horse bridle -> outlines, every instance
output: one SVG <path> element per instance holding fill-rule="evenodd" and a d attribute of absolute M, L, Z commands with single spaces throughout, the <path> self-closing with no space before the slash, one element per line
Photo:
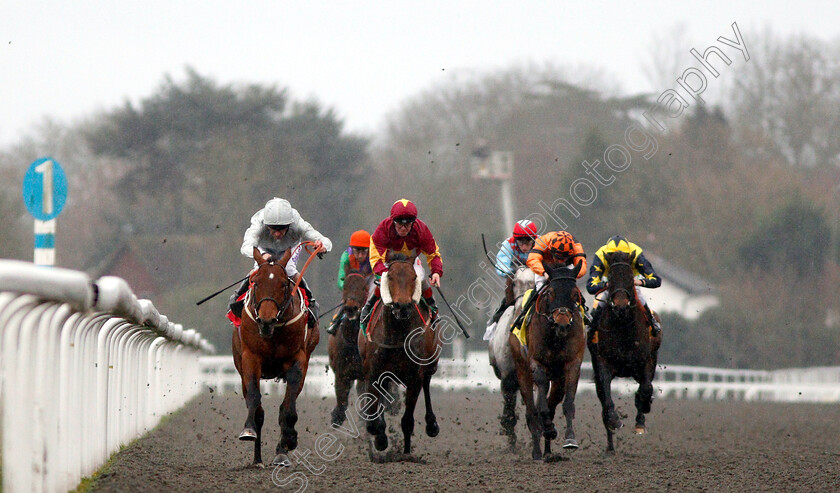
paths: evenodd
<path fill-rule="evenodd" d="M 290 289 L 292 285 L 291 280 L 287 277 L 284 289 L 284 295 L 285 301 L 282 305 L 275 299 L 271 297 L 263 297 L 258 302 L 254 296 L 249 296 L 251 303 L 255 321 L 259 324 L 265 324 L 271 326 L 277 325 L 281 320 L 290 306 L 293 298 L 290 294 Z M 259 310 L 263 302 L 270 302 L 274 303 L 278 310 L 276 316 L 267 321 L 263 321 L 259 315 Z M 257 282 L 253 282 L 251 288 L 255 294 L 256 292 Z M 266 265 L 275 265 L 271 262 L 260 265 L 257 270 Z"/>
<path fill-rule="evenodd" d="M 615 307 L 614 298 L 614 294 L 621 292 L 625 293 L 630 301 L 628 307 L 635 307 L 635 293 L 625 288 L 621 287 L 617 287 L 612 290 L 608 290 L 608 300 L 611 307 Z M 630 271 L 632 277 L 632 267 L 630 263 L 626 262 L 614 262 L 609 265 L 611 269 L 617 266 L 623 266 L 627 267 Z M 635 291 L 635 285 L 633 289 Z"/>
<path fill-rule="evenodd" d="M 568 316 L 571 319 L 577 309 L 578 311 L 581 304 L 581 296 L 578 291 L 578 300 L 575 304 L 573 308 L 570 308 L 565 306 L 555 309 L 562 315 Z M 544 313 L 538 309 L 536 311 L 539 316 L 546 318 L 550 325 L 555 325 L 554 320 L 551 315 L 556 310 L 551 310 L 549 305 L 549 314 Z M 550 279 L 546 291 L 550 288 L 554 294 L 554 288 L 550 284 L 551 280 Z M 569 280 L 574 281 L 574 278 Z"/>

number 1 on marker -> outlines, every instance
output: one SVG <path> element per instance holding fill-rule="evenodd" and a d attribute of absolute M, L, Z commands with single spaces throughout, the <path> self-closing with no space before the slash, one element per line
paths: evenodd
<path fill-rule="evenodd" d="M 42 193 L 43 203 L 43 208 L 42 212 L 47 215 L 51 215 L 53 212 L 53 164 L 51 160 L 47 160 L 35 167 L 35 171 L 43 175 L 42 183 L 43 183 Z"/>

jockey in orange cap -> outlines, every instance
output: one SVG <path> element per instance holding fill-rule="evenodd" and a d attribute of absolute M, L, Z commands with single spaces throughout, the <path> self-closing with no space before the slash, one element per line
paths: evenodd
<path fill-rule="evenodd" d="M 431 232 L 425 223 L 417 218 L 418 213 L 415 205 L 407 199 L 400 199 L 393 204 L 389 217 L 380 222 L 371 237 L 370 248 L 370 262 L 377 278 L 388 269 L 385 260 L 388 252 L 401 253 L 414 261 L 420 253 L 424 254 L 432 274 L 427 280 L 423 266 L 418 262 L 413 263 L 418 276 L 422 281 L 422 297 L 434 316 L 437 310 L 431 286 L 440 286 L 440 279 L 443 273 L 441 257 L 438 246 Z M 361 313 L 361 327 L 365 334 L 371 311 L 375 303 L 381 296 L 378 285 L 371 293 L 368 300 Z"/>
<path fill-rule="evenodd" d="M 556 265 L 582 265 L 577 276 L 579 278 L 585 275 L 587 266 L 585 253 L 582 246 L 569 232 L 562 231 L 550 232 L 538 238 L 527 259 L 526 263 L 536 275 L 536 288 L 538 292 L 547 279 L 543 264 Z"/>
<path fill-rule="evenodd" d="M 562 231 L 550 232 L 538 238 L 528 257 L 526 264 L 535 274 L 536 288 L 534 293 L 539 293 L 548 279 L 543 265 L 564 265 L 568 266 L 581 265 L 576 278 L 580 278 L 585 275 L 587 266 L 585 253 L 582 246 L 569 232 Z M 529 308 L 538 297 L 532 296 L 513 325 L 514 327 L 521 323 Z"/>
<path fill-rule="evenodd" d="M 352 233 L 348 247 L 342 254 L 337 279 L 337 287 L 341 292 L 344 288 L 344 284 L 347 273 L 351 271 L 357 271 L 364 276 L 368 276 L 372 274 L 372 269 L 369 258 L 370 233 L 364 230 L 359 230 Z M 339 309 L 333 317 L 331 324 L 325 332 L 334 336 L 341 321 L 340 315 L 344 311 Z"/>

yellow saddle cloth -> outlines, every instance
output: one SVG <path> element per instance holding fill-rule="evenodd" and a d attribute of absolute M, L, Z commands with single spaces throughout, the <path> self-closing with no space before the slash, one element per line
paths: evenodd
<path fill-rule="evenodd" d="M 521 324 L 513 329 L 512 331 L 523 347 L 527 347 L 527 326 L 530 321 L 531 313 L 534 308 L 533 304 L 526 313 L 522 320 Z M 525 292 L 520 302 L 520 308 L 524 307 L 535 290 L 531 289 Z M 581 319 L 585 319 L 585 313 L 583 305 L 579 305 Z"/>

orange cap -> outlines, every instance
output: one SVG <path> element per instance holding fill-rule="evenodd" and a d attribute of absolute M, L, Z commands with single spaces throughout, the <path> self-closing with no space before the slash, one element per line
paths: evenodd
<path fill-rule="evenodd" d="M 352 233 L 350 240 L 349 246 L 353 247 L 362 248 L 369 248 L 370 244 L 370 240 L 371 234 L 364 230 L 359 230 Z"/>

